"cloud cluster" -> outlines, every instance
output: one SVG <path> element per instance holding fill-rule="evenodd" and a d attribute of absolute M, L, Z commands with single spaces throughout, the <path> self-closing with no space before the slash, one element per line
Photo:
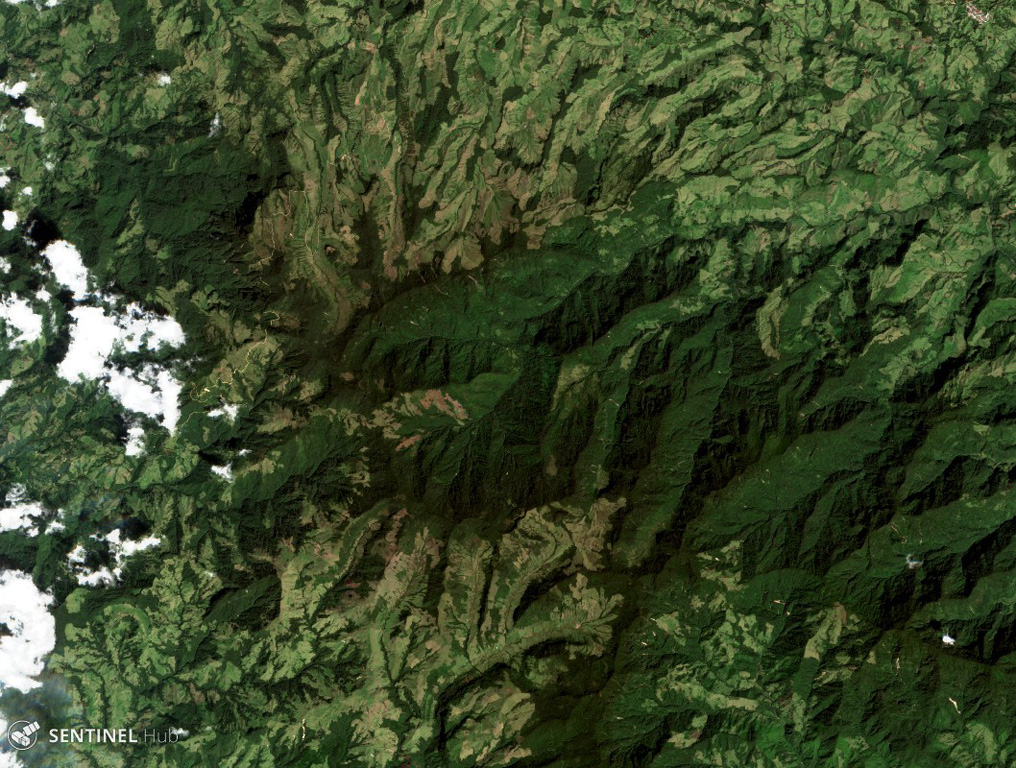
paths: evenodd
<path fill-rule="evenodd" d="M 144 365 L 140 370 L 118 369 L 109 363 L 115 351 L 134 352 L 159 349 L 165 345 L 177 347 L 185 341 L 183 330 L 174 319 L 143 310 L 139 305 L 131 303 L 122 311 L 111 310 L 114 299 L 92 289 L 88 272 L 77 249 L 65 241 L 55 241 L 43 251 L 57 281 L 74 295 L 77 302 L 70 312 L 73 323 L 68 351 L 58 367 L 58 375 L 71 382 L 81 379 L 103 380 L 110 394 L 131 411 L 162 419 L 163 425 L 173 432 L 179 419 L 179 397 L 182 387 L 170 372 L 152 364 Z M 90 296 L 100 299 L 102 306 L 90 306 L 79 303 Z"/>
<path fill-rule="evenodd" d="M 119 582 L 125 560 L 138 552 L 158 546 L 162 541 L 153 535 L 134 541 L 121 539 L 121 530 L 115 529 L 104 538 L 108 543 L 114 559 L 114 568 L 104 567 L 91 571 L 85 566 L 86 550 L 79 543 L 68 555 L 68 563 L 77 580 L 78 584 L 84 586 L 113 586 Z M 102 540 L 100 536 L 94 534 L 93 539 Z"/>
<path fill-rule="evenodd" d="M 45 656 L 51 652 L 55 645 L 55 621 L 49 610 L 54 601 L 52 595 L 38 590 L 29 574 L 17 571 L 5 570 L 0 573 L 0 622 L 6 626 L 11 634 L 0 637 L 0 688 L 10 687 L 26 692 L 40 686 L 41 682 L 35 679 L 43 670 Z"/>
<path fill-rule="evenodd" d="M 24 530 L 27 535 L 35 536 L 39 533 L 36 525 L 37 519 L 45 516 L 45 512 L 41 504 L 28 501 L 24 486 L 13 486 L 7 494 L 5 502 L 6 506 L 0 510 L 0 531 Z"/>
<path fill-rule="evenodd" d="M 26 300 L 15 297 L 10 297 L 0 301 L 0 319 L 6 326 L 8 333 L 17 344 L 30 344 L 42 336 L 42 317 L 34 312 L 31 305 Z"/>

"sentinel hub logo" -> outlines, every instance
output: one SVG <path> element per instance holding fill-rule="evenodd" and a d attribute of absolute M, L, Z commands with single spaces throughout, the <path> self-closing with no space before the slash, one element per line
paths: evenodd
<path fill-rule="evenodd" d="M 139 744 L 146 745 L 175 743 L 188 734 L 185 730 L 177 728 L 161 731 L 146 728 L 139 732 L 131 728 L 63 728 L 48 730 L 48 743 L 113 744 Z M 17 750 L 27 750 L 34 746 L 37 742 L 40 725 L 37 721 L 20 720 L 10 725 L 7 731 L 7 739 L 9 746 Z"/>
<path fill-rule="evenodd" d="M 7 739 L 10 746 L 17 750 L 26 750 L 31 748 L 37 742 L 38 732 L 40 729 L 40 724 L 36 721 L 30 722 L 21 720 L 11 724 L 7 731 Z"/>

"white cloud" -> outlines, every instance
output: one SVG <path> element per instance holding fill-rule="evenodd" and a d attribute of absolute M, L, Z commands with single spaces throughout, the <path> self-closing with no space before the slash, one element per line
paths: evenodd
<path fill-rule="evenodd" d="M 68 562 L 72 564 L 83 564 L 85 560 L 86 551 L 81 544 L 77 544 L 74 549 L 68 553 Z"/>
<path fill-rule="evenodd" d="M 10 97 L 17 98 L 24 94 L 28 87 L 28 83 L 24 81 L 20 81 L 9 86 L 6 82 L 0 83 L 0 89 Z"/>
<path fill-rule="evenodd" d="M 31 503 L 0 509 L 0 531 L 26 530 L 27 535 L 34 537 L 38 535 L 38 531 L 35 526 L 36 522 L 32 517 L 41 517 L 45 512 L 39 503 Z"/>
<path fill-rule="evenodd" d="M 175 431 L 180 416 L 179 401 L 183 386 L 167 371 L 161 371 L 160 376 L 160 385 L 163 395 L 163 424 L 171 433 Z"/>
<path fill-rule="evenodd" d="M 79 544 L 68 554 L 68 561 L 79 585 L 96 587 L 101 586 L 112 586 L 119 582 L 122 575 L 122 567 L 126 559 L 138 552 L 158 546 L 162 541 L 156 537 L 151 536 L 135 541 L 121 541 L 121 533 L 119 529 L 115 529 L 105 537 L 115 561 L 114 568 L 103 567 L 91 572 L 83 567 L 85 556 L 85 549 Z M 100 538 L 96 534 L 93 538 Z"/>
<path fill-rule="evenodd" d="M 147 381 L 128 372 L 109 371 L 107 386 L 111 394 L 129 410 L 155 417 L 162 417 L 163 424 L 170 432 L 174 431 L 179 419 L 179 408 L 178 401 L 182 388 L 169 371 L 159 370 L 154 366 L 149 366 L 141 372 Z"/>
<path fill-rule="evenodd" d="M 16 484 L 11 486 L 5 498 L 5 500 L 11 503 L 19 503 L 27 501 L 27 488 L 21 484 Z"/>
<path fill-rule="evenodd" d="M 122 318 L 122 325 L 126 332 L 126 346 L 131 351 L 137 351 L 143 347 L 150 349 L 157 349 L 165 344 L 172 346 L 180 346 L 185 340 L 185 335 L 182 328 L 173 318 L 160 316 L 150 312 L 146 312 L 135 304 L 130 304 L 125 314 L 131 315 L 129 320 Z"/>
<path fill-rule="evenodd" d="M 101 586 L 113 586 L 118 580 L 119 574 L 114 574 L 108 567 L 104 567 L 92 572 L 82 571 L 77 574 L 77 581 L 79 585 L 96 587 Z"/>
<path fill-rule="evenodd" d="M 36 536 L 38 532 L 34 518 L 44 517 L 45 513 L 40 503 L 28 501 L 25 486 L 17 485 L 12 487 L 6 496 L 5 501 L 8 506 L 0 510 L 0 531 L 9 531 L 26 529 L 27 536 Z"/>
<path fill-rule="evenodd" d="M 31 305 L 25 300 L 15 297 L 0 301 L 0 319 L 6 323 L 9 332 L 12 330 L 16 332 L 13 336 L 21 343 L 31 343 L 42 336 L 42 318 L 33 311 Z"/>
<path fill-rule="evenodd" d="M 41 128 L 44 128 L 45 124 L 44 118 L 40 115 L 34 107 L 27 107 L 24 112 L 25 123 Z"/>
<path fill-rule="evenodd" d="M 21 190 L 21 194 L 23 195 L 30 196 L 33 194 L 33 188 L 30 186 L 26 186 Z"/>
<path fill-rule="evenodd" d="M 56 639 L 54 618 L 48 611 L 53 602 L 53 596 L 37 590 L 30 575 L 22 572 L 7 570 L 0 573 L 0 621 L 6 624 L 12 635 L 0 638 L 0 686 L 14 688 L 26 693 L 42 684 L 33 678 L 43 671 L 44 657 L 54 649 Z"/>
<path fill-rule="evenodd" d="M 164 419 L 163 423 L 172 433 L 179 419 L 179 398 L 182 388 L 170 372 L 149 364 L 140 371 L 114 370 L 106 364 L 116 348 L 134 353 L 143 349 L 155 350 L 166 344 L 177 346 L 185 339 L 182 329 L 175 320 L 142 311 L 137 305 L 131 305 L 125 313 L 114 316 L 101 307 L 76 306 L 70 313 L 75 321 L 68 350 L 58 367 L 58 373 L 70 382 L 82 377 L 92 380 L 106 379 L 109 392 L 129 410 Z"/>
<path fill-rule="evenodd" d="M 18 223 L 19 218 L 16 212 L 9 210 L 4 210 L 2 213 L 2 225 L 5 230 L 10 231 L 16 228 Z"/>
<path fill-rule="evenodd" d="M 103 307 L 77 306 L 70 311 L 76 325 L 71 330 L 71 342 L 66 356 L 59 366 L 60 375 L 70 380 L 76 380 L 80 375 L 95 380 L 104 375 L 106 362 L 116 348 L 129 352 L 137 352 L 143 349 L 156 350 L 164 345 L 177 346 L 185 340 L 182 329 L 175 320 L 143 312 L 135 305 L 131 305 L 126 313 L 117 315 L 110 314 Z"/>
<path fill-rule="evenodd" d="M 129 410 L 157 417 L 163 410 L 163 399 L 160 392 L 153 386 L 131 375 L 118 371 L 109 372 L 108 391 Z"/>
<path fill-rule="evenodd" d="M 125 559 L 141 551 L 155 547 L 161 543 L 160 539 L 154 536 L 150 536 L 137 540 L 127 540 L 121 541 L 121 531 L 115 528 L 106 538 L 111 546 L 118 565 Z"/>
<path fill-rule="evenodd" d="M 208 412 L 208 416 L 213 418 L 222 416 L 226 416 L 231 421 L 235 421 L 240 406 L 233 404 L 223 403 L 220 407 Z"/>
<path fill-rule="evenodd" d="M 233 478 L 233 473 L 231 464 L 225 465 L 214 465 L 211 467 L 211 471 L 218 476 L 223 478 L 226 482 L 232 482 Z"/>
<path fill-rule="evenodd" d="M 78 306 L 73 309 L 71 314 L 75 322 L 71 330 L 71 341 L 67 353 L 58 367 L 58 372 L 62 377 L 74 381 L 81 375 L 92 380 L 104 376 L 106 360 L 111 353 L 118 336 L 118 329 L 114 318 L 107 315 L 103 308 Z"/>
<path fill-rule="evenodd" d="M 74 323 L 71 329 L 69 347 L 58 367 L 59 376 L 72 382 L 82 378 L 104 381 L 111 394 L 127 409 L 154 417 L 161 417 L 165 428 L 174 431 L 179 419 L 179 398 L 182 388 L 171 373 L 150 364 L 139 370 L 115 370 L 108 363 L 114 351 L 137 352 L 143 350 L 157 350 L 165 345 L 180 346 L 185 340 L 183 329 L 175 319 L 146 311 L 136 303 L 131 303 L 121 311 L 115 311 L 108 306 L 75 306 L 69 311 Z M 80 299 L 90 294 L 88 271 L 77 248 L 65 240 L 50 243 L 43 252 L 50 265 L 56 280 Z M 113 303 L 113 297 L 97 294 L 108 305 Z M 129 452 L 141 443 L 137 439 L 127 447 Z"/>
<path fill-rule="evenodd" d="M 88 293 L 88 272 L 77 249 L 71 244 L 64 240 L 60 240 L 50 243 L 42 252 L 50 264 L 57 281 L 62 285 L 81 297 Z"/>
<path fill-rule="evenodd" d="M 166 73 L 160 73 L 157 77 L 157 82 L 161 85 L 165 86 L 170 84 L 172 79 L 170 75 Z"/>
<path fill-rule="evenodd" d="M 0 398 L 6 395 L 9 390 L 13 384 L 13 380 L 7 379 L 5 380 L 0 380 Z"/>
<path fill-rule="evenodd" d="M 126 456 L 136 456 L 142 454 L 144 450 L 144 430 L 140 427 L 136 426 L 128 427 L 128 434 L 126 446 Z"/>
<path fill-rule="evenodd" d="M 33 517 L 40 517 L 44 512 L 40 504 L 30 504 L 0 509 L 0 531 L 26 530 L 27 535 L 34 537 L 38 535 L 38 531 L 35 527 L 35 521 Z"/>
<path fill-rule="evenodd" d="M 6 168 L 4 171 L 0 171 L 0 189 L 4 188 L 8 185 L 10 181 L 10 177 L 6 174 Z"/>

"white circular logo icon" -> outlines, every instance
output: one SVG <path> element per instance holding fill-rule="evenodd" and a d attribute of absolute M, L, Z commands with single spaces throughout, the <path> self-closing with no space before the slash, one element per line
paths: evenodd
<path fill-rule="evenodd" d="M 7 731 L 7 739 L 10 746 L 17 750 L 26 750 L 34 746 L 37 740 L 37 736 L 40 726 L 37 721 L 31 722 L 21 720 L 11 724 Z"/>

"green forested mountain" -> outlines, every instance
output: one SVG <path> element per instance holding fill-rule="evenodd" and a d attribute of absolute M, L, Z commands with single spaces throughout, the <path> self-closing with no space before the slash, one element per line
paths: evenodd
<path fill-rule="evenodd" d="M 0 492 L 17 487 L 42 511 L 38 535 L 0 531 L 0 566 L 27 571 L 53 596 L 57 643 L 34 690 L 4 689 L 0 707 L 8 721 L 30 716 L 49 727 L 181 728 L 171 745 L 38 745 L 17 755 L 25 766 L 448 767 L 974 768 L 1016 765 L 1016 340 L 1016 10 L 1004 3 L 854 1 L 409 0 L 68 0 L 0 4 L 0 150 L 4 215 L 0 384 Z M 91 318 L 173 318 L 184 334 L 175 343 L 121 342 L 85 377 L 69 375 Z M 80 252 L 87 278 L 42 251 L 67 241 Z M 42 319 L 36 340 L 15 325 L 26 311 Z M 164 415 L 136 404 L 151 389 Z"/>

